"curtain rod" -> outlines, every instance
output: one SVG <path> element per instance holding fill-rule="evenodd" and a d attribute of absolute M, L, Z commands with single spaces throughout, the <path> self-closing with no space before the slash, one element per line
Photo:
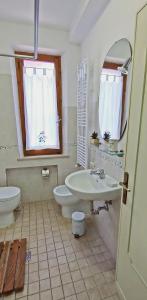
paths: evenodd
<path fill-rule="evenodd" d="M 38 35 L 39 19 L 39 0 L 34 0 L 34 52 L 33 50 L 34 54 L 35 55 L 29 55 L 13 54 L 6 54 L 0 53 L 0 57 L 6 57 L 22 59 L 22 58 L 25 59 L 31 59 L 36 60 L 38 56 Z"/>

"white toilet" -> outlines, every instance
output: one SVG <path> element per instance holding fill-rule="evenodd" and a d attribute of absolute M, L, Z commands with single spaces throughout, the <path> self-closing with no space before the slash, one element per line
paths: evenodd
<path fill-rule="evenodd" d="M 67 218 L 72 218 L 72 214 L 77 208 L 80 201 L 80 200 L 73 195 L 68 189 L 65 185 L 61 185 L 56 187 L 55 187 L 53 191 L 54 197 L 57 203 L 61 205 L 62 209 L 62 215 Z"/>
<path fill-rule="evenodd" d="M 14 217 L 14 213 L 13 211 L 17 208 L 20 203 L 20 197 L 21 193 L 20 188 L 16 187 L 0 187 L 0 228 L 2 228 L 6 227 L 10 225 L 15 221 Z"/>

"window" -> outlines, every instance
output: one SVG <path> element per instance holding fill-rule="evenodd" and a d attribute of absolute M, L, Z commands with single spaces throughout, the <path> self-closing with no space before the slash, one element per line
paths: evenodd
<path fill-rule="evenodd" d="M 21 122 L 24 156 L 38 155 L 57 154 L 62 154 L 62 101 L 61 97 L 62 93 L 61 88 L 61 56 L 54 56 L 39 54 L 37 61 L 30 60 L 16 59 L 16 68 L 18 87 L 19 102 Z"/>
<path fill-rule="evenodd" d="M 122 75 L 121 76 L 121 71 L 118 70 L 119 64 L 110 63 L 106 62 L 103 67 L 101 74 L 100 86 L 99 109 L 99 116 L 100 132 L 103 137 L 105 132 L 109 132 L 110 134 L 111 139 L 116 140 L 120 140 L 122 126 L 123 114 L 125 97 L 126 85 L 126 76 Z"/>

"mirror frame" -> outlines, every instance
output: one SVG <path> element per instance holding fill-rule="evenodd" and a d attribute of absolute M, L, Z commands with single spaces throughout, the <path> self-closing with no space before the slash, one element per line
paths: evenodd
<path fill-rule="evenodd" d="M 101 71 L 105 62 L 105 57 L 106 59 L 107 55 L 111 49 L 113 47 L 121 41 L 123 40 L 127 40 L 125 41 L 127 42 L 130 49 L 130 54 L 131 60 L 133 56 L 133 50 L 132 46 L 130 42 L 127 38 L 122 38 L 114 42 L 112 46 L 110 47 L 105 56 L 103 63 L 101 67 Z M 122 139 L 126 131 L 128 123 L 128 114 L 127 117 L 124 123 L 124 125 L 122 129 L 122 134 L 121 132 L 120 138 L 117 142 L 119 143 Z M 99 117 L 98 118 L 98 135 L 101 140 L 104 140 L 101 134 L 100 130 Z M 100 89 L 100 84 L 99 82 L 99 87 L 98 102 L 98 113 L 99 111 L 99 105 Z M 100 71 L 100 75 L 101 77 L 101 73 Z M 99 77 L 99 81 L 100 83 L 100 79 Z M 129 93 L 130 95 L 130 90 Z M 125 99 L 126 101 L 126 96 Z M 131 61 L 132 64 L 132 60 Z M 127 84 L 127 81 L 126 82 Z"/>

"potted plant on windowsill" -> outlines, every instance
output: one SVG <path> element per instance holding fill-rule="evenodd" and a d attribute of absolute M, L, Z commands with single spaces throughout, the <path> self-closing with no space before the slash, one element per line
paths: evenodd
<path fill-rule="evenodd" d="M 105 131 L 103 137 L 105 148 L 105 150 L 108 150 L 108 147 L 111 135 L 110 136 L 110 132 L 106 131 L 106 133 Z"/>
<path fill-rule="evenodd" d="M 98 133 L 94 131 L 91 136 L 90 143 L 92 144 L 99 145 Z"/>

